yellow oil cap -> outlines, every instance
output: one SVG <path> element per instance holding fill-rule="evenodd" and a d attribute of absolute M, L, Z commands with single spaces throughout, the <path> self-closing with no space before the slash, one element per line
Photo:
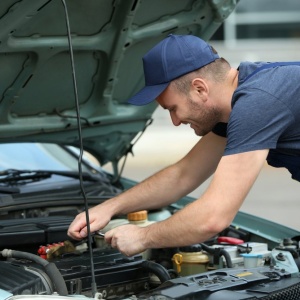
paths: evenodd
<path fill-rule="evenodd" d="M 127 219 L 130 221 L 142 221 L 147 220 L 148 216 L 148 214 L 146 210 L 144 210 L 140 211 L 134 212 L 127 214 Z"/>

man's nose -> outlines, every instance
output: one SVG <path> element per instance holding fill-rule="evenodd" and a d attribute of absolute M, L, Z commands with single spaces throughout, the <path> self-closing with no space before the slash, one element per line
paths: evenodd
<path fill-rule="evenodd" d="M 170 112 L 171 119 L 174 126 L 179 126 L 181 123 L 180 119 L 178 118 L 174 112 Z"/>

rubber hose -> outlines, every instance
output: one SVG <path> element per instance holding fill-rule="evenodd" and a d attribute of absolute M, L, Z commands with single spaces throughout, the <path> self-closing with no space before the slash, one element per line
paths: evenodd
<path fill-rule="evenodd" d="M 231 258 L 229 254 L 225 249 L 221 249 L 220 254 L 220 256 L 224 256 L 226 263 L 226 264 L 228 268 L 233 268 L 232 262 Z"/>
<path fill-rule="evenodd" d="M 166 269 L 161 265 L 157 263 L 150 261 L 145 261 L 142 263 L 142 267 L 150 271 L 156 275 L 163 284 L 166 281 L 171 279 L 170 275 Z"/>
<path fill-rule="evenodd" d="M 228 268 L 232 268 L 233 267 L 231 258 L 229 254 L 225 249 L 221 248 L 221 250 L 219 252 L 219 256 L 224 256 L 226 263 L 226 264 Z M 214 255 L 216 251 L 216 249 L 220 249 L 218 248 L 216 248 L 210 247 L 205 244 L 201 243 L 202 249 L 209 253 L 210 254 Z"/>
<path fill-rule="evenodd" d="M 58 294 L 62 296 L 66 296 L 68 295 L 68 291 L 64 280 L 61 274 L 54 263 L 50 263 L 46 260 L 34 254 L 25 252 L 12 250 L 8 249 L 3 249 L 1 253 L 3 257 L 12 258 L 18 258 L 30 260 L 44 267 L 46 274 L 47 274 L 54 285 Z"/>
<path fill-rule="evenodd" d="M 210 254 L 215 254 L 215 248 L 207 246 L 207 245 L 202 243 L 200 244 L 202 248 L 202 249 L 209 253 Z"/>

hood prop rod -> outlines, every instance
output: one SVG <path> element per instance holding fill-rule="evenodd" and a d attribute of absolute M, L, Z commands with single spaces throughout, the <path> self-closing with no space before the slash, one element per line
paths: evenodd
<path fill-rule="evenodd" d="M 92 240 L 90 232 L 90 226 L 88 210 L 88 201 L 84 190 L 82 176 L 82 167 L 83 147 L 83 143 L 82 139 L 80 110 L 79 105 L 77 85 L 75 70 L 74 58 L 71 37 L 71 33 L 69 19 L 67 6 L 65 0 L 61 0 L 64 7 L 65 15 L 65 19 L 66 23 L 68 40 L 70 56 L 73 79 L 74 90 L 76 109 L 77 121 L 80 150 L 80 154 L 78 158 L 78 165 L 80 180 L 80 186 L 84 201 L 85 207 L 86 218 L 87 226 L 88 241 L 90 257 L 91 277 L 92 282 L 91 283 L 91 287 L 93 296 L 94 298 L 97 292 L 97 287 L 95 279 L 94 263 L 93 258 L 92 244 Z"/>

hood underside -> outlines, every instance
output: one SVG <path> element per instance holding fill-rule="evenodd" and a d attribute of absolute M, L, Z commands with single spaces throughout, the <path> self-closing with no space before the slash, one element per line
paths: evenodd
<path fill-rule="evenodd" d="M 155 103 L 142 107 L 137 107 L 127 104 L 127 99 L 140 89 L 144 83 L 142 64 L 142 56 L 152 47 L 169 34 L 192 34 L 208 40 L 237 4 L 237 0 L 118 0 L 68 0 L 66 4 L 69 18 L 75 70 L 73 75 L 71 66 L 70 49 L 67 34 L 66 17 L 62 0 L 0 0 L 0 142 L 46 142 L 79 146 L 79 141 L 74 80 L 75 76 L 79 104 L 84 148 L 94 154 L 103 164 L 109 161 L 116 161 L 129 151 L 131 141 L 146 125 L 156 107 Z"/>

